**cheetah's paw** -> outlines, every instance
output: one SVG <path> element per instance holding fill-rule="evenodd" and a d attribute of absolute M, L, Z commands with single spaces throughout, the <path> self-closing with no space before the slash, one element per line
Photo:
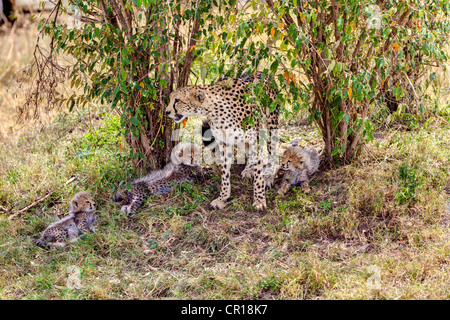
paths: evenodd
<path fill-rule="evenodd" d="M 305 187 L 302 186 L 302 190 L 305 194 L 309 194 L 311 191 L 312 190 L 308 187 L 307 186 Z"/>
<path fill-rule="evenodd" d="M 227 204 L 227 203 L 219 198 L 218 198 L 214 200 L 213 200 L 210 205 L 213 209 L 219 209 L 219 210 L 224 208 Z"/>
<path fill-rule="evenodd" d="M 122 212 L 128 215 L 131 213 L 131 208 L 128 207 L 130 206 L 124 205 L 121 207 L 121 212 Z"/>
<path fill-rule="evenodd" d="M 263 211 L 267 209 L 266 201 L 264 200 L 257 200 L 253 202 L 253 206 L 255 207 L 257 211 Z"/>

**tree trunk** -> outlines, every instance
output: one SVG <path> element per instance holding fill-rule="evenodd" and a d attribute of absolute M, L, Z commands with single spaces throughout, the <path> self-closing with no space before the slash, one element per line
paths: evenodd
<path fill-rule="evenodd" d="M 15 8 L 15 0 L 0 0 L 0 26 L 4 23 L 12 23 L 15 21 L 15 17 L 13 16 Z"/>

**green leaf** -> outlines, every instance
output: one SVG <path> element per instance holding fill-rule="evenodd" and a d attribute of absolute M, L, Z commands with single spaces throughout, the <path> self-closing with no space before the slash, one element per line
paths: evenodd
<path fill-rule="evenodd" d="M 116 99 L 116 97 L 120 89 L 119 85 L 118 87 L 117 85 L 113 92 L 112 99 L 112 101 L 115 101 Z"/>
<path fill-rule="evenodd" d="M 134 117 L 133 116 L 130 120 L 130 122 L 134 125 L 138 127 L 140 126 L 140 123 L 138 119 Z"/>
<path fill-rule="evenodd" d="M 333 71 L 335 67 L 336 63 L 335 59 L 334 61 L 333 59 L 329 65 L 328 64 L 327 72 L 329 73 Z"/>
<path fill-rule="evenodd" d="M 123 69 L 125 68 L 121 68 L 121 73 L 122 81 L 126 81 L 127 77 L 127 74 L 125 70 Z"/>
<path fill-rule="evenodd" d="M 397 87 L 393 89 L 393 94 L 397 101 L 398 100 L 403 96 L 403 91 L 401 87 Z"/>
<path fill-rule="evenodd" d="M 200 76 L 203 81 L 205 81 L 208 73 L 208 68 L 206 66 L 202 66 L 200 70 Z"/>
<path fill-rule="evenodd" d="M 279 63 L 278 60 L 273 60 L 275 61 L 271 64 L 270 69 L 273 73 L 277 73 L 276 72 L 278 68 Z"/>
<path fill-rule="evenodd" d="M 347 114 L 346 113 L 343 117 L 347 125 L 348 125 L 350 120 L 350 116 Z"/>
<path fill-rule="evenodd" d="M 342 17 L 339 17 L 338 19 L 337 17 L 336 24 L 339 32 L 342 32 L 343 25 L 343 21 L 344 21 Z"/>

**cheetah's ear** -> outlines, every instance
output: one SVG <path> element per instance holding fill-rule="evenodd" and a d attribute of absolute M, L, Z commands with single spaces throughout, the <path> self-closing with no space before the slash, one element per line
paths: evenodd
<path fill-rule="evenodd" d="M 203 102 L 205 98 L 205 92 L 201 90 L 198 90 L 195 94 L 196 98 L 199 102 Z"/>
<path fill-rule="evenodd" d="M 78 202 L 77 201 L 73 201 L 75 207 L 78 207 Z"/>

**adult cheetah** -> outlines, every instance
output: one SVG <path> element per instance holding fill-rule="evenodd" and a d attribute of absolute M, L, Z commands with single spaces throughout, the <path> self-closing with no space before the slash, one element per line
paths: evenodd
<path fill-rule="evenodd" d="M 271 113 L 268 107 L 263 111 L 254 103 L 247 103 L 244 95 L 250 94 L 249 83 L 261 81 L 263 73 L 257 72 L 248 76 L 242 76 L 236 79 L 222 78 L 215 84 L 198 86 L 186 86 L 173 91 L 170 96 L 170 100 L 165 113 L 177 123 L 182 122 L 185 118 L 193 116 L 205 116 L 210 125 L 212 133 L 218 144 L 221 169 L 222 186 L 219 197 L 211 202 L 211 207 L 215 209 L 221 209 L 225 207 L 230 197 L 231 190 L 230 179 L 230 170 L 233 158 L 233 147 L 236 142 L 239 146 L 248 145 L 248 158 L 246 167 L 242 173 L 243 178 L 253 176 L 253 206 L 258 210 L 266 210 L 265 187 L 265 179 L 263 173 L 262 150 L 261 145 L 264 139 L 262 132 L 268 132 L 265 136 L 268 140 L 269 161 L 270 165 L 275 158 L 278 139 L 276 133 L 278 128 L 279 108 L 278 103 Z M 276 101 L 277 91 L 269 84 L 267 75 L 264 82 L 264 89 L 272 101 Z"/>

